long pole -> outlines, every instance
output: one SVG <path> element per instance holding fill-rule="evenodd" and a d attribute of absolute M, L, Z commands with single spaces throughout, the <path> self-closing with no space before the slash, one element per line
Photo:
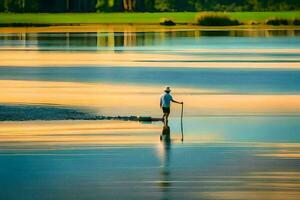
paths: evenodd
<path fill-rule="evenodd" d="M 183 131 L 183 104 L 182 102 L 181 109 L 181 132 L 182 138 L 181 136 L 181 140 L 182 142 L 184 138 Z"/>

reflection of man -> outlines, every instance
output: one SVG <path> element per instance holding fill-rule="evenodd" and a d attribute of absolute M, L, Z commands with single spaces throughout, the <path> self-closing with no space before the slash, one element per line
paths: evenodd
<path fill-rule="evenodd" d="M 165 142 L 170 142 L 171 138 L 170 137 L 170 127 L 168 125 L 164 125 L 163 127 L 162 134 L 160 138 L 160 140 L 163 140 Z"/>
<path fill-rule="evenodd" d="M 167 85 L 164 91 L 165 93 L 161 95 L 160 100 L 160 107 L 162 108 L 163 112 L 163 118 L 162 116 L 165 125 L 169 124 L 168 123 L 168 119 L 170 112 L 170 103 L 172 102 L 180 104 L 184 103 L 183 102 L 179 102 L 174 100 L 170 93 L 171 91 L 170 87 L 168 86 Z"/>
<path fill-rule="evenodd" d="M 166 125 L 164 125 L 160 139 L 162 140 L 161 159 L 162 157 L 162 166 L 160 174 L 161 176 L 160 184 L 159 185 L 163 192 L 163 196 L 166 197 L 170 196 L 169 195 L 168 192 L 170 187 L 172 186 L 171 183 L 171 179 L 170 160 L 171 146 L 170 131 L 170 127 Z M 166 199 L 168 198 L 164 198 L 162 199 Z"/>

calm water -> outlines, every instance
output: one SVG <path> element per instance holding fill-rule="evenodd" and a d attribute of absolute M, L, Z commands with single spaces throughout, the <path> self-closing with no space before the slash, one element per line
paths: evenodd
<path fill-rule="evenodd" d="M 161 116 L 157 100 L 164 85 L 171 85 L 176 98 L 185 101 L 184 142 L 180 141 L 181 135 L 179 109 L 176 105 L 170 119 L 171 143 L 158 141 L 163 128 L 160 123 L 148 124 L 132 123 L 129 128 L 119 124 L 108 126 L 105 122 L 71 121 L 49 122 L 45 121 L 27 122 L 0 122 L 0 199 L 23 199 L 27 200 L 46 199 L 219 199 L 277 200 L 282 199 L 295 200 L 300 198 L 300 106 L 299 102 L 300 84 L 300 32 L 296 30 L 284 31 L 247 31 L 197 31 L 141 32 L 53 33 L 28 33 L 0 34 L 0 54 L 2 62 L 0 66 L 0 105 L 9 105 L 10 113 L 18 116 L 18 104 L 34 106 L 39 103 L 39 109 L 29 109 L 23 112 L 39 116 L 43 105 L 48 114 L 52 106 L 83 108 L 99 114 L 128 115 L 146 115 Z M 60 56 L 74 59 L 73 63 L 64 64 Z M 56 111 L 52 111 L 61 115 L 72 115 L 71 111 L 65 113 L 63 109 Z M 77 53 L 86 53 L 95 57 L 80 57 Z M 38 60 L 31 65 L 28 59 L 33 61 Z M 104 59 L 107 54 L 109 62 Z"/>
<path fill-rule="evenodd" d="M 220 118 L 185 118 L 185 141 L 181 144 L 179 140 L 180 133 L 177 119 L 173 119 L 170 125 L 173 143 L 159 143 L 158 131 L 148 132 L 155 137 L 149 145 L 104 145 L 99 141 L 87 147 L 83 143 L 74 146 L 67 143 L 52 145 L 44 145 L 38 140 L 35 145 L 28 146 L 24 143 L 3 145 L 0 153 L 1 197 L 5 199 L 19 199 L 21 194 L 23 199 L 96 199 L 100 198 L 109 199 L 204 199 L 245 199 L 244 194 L 249 199 L 297 199 L 299 195 L 300 176 L 299 147 L 300 134 L 299 117 L 295 118 L 282 117 L 272 118 L 266 118 L 248 117 L 244 118 L 232 117 Z M 141 132 L 134 136 L 143 138 L 145 133 Z M 92 138 L 97 134 L 84 135 Z M 128 136 L 135 134 L 129 132 Z M 116 141 L 119 136 L 115 135 Z"/>
<path fill-rule="evenodd" d="M 92 51 L 103 51 L 107 50 L 124 51 L 130 51 L 134 50 L 141 51 L 152 51 L 165 50 L 170 51 L 186 49 L 246 49 L 268 49 L 279 48 L 284 49 L 295 48 L 299 49 L 300 35 L 300 30 L 258 30 L 214 31 L 174 31 L 152 32 L 108 32 L 86 33 L 44 33 L 0 34 L 0 45 L 2 49 L 7 49 L 25 47 L 29 49 L 38 47 L 41 50 L 53 50 L 72 51 L 76 50 L 81 51 L 87 50 Z"/>
<path fill-rule="evenodd" d="M 252 69 L 208 69 L 210 68 L 198 69 L 170 68 L 146 68 L 132 67 L 128 68 L 110 67 L 87 67 L 76 67 L 72 68 L 68 67 L 43 67 L 43 69 L 26 67 L 0 67 L 0 78 L 8 80 L 23 80 L 46 81 L 91 82 L 95 83 L 99 82 L 137 85 L 141 84 L 151 86 L 171 85 L 175 87 L 197 88 L 224 91 L 224 93 L 273 93 L 300 94 L 300 70 L 296 70 Z"/>
<path fill-rule="evenodd" d="M 127 66 L 125 62 L 116 62 L 117 66 L 113 68 L 108 64 L 99 61 L 98 65 L 77 65 L 75 59 L 72 68 L 67 68 L 63 65 L 58 64 L 54 66 L 42 62 L 37 66 L 43 66 L 43 70 L 39 67 L 31 68 L 30 66 L 22 67 L 22 58 L 18 67 L 1 65 L 0 72 L 0 79 L 9 80 L 28 80 L 82 82 L 101 82 L 108 83 L 154 85 L 160 86 L 168 84 L 177 87 L 196 88 L 218 90 L 229 93 L 285 93 L 298 94 L 300 90 L 300 69 L 290 69 L 287 65 L 292 64 L 296 66 L 300 66 L 300 30 L 265 30 L 256 31 L 252 30 L 240 31 L 196 31 L 144 32 L 109 32 L 87 33 L 46 33 L 0 34 L 0 52 L 8 52 L 12 51 L 19 52 L 42 52 L 46 51 L 65 52 L 91 51 L 100 53 L 107 52 L 115 52 L 120 55 L 130 52 L 137 52 L 141 55 L 146 54 L 154 55 L 151 60 L 141 59 L 134 61 L 137 67 Z M 184 59 L 176 60 L 156 56 L 156 54 L 184 56 Z M 243 62 L 250 65 L 261 64 L 258 69 L 250 69 L 243 66 L 239 67 Z M 263 69 L 265 64 L 278 65 L 280 69 Z M 189 69 L 191 62 L 202 68 Z M 145 62 L 150 62 L 150 66 L 146 68 L 141 68 Z M 237 69 L 228 69 L 232 64 L 237 64 Z M 168 68 L 159 66 L 167 63 Z M 59 59 L 54 56 L 46 59 Z M 226 69 L 218 69 L 224 65 Z"/>

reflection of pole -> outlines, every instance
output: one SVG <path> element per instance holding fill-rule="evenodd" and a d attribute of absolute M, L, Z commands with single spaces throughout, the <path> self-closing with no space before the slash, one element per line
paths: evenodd
<path fill-rule="evenodd" d="M 182 135 L 181 140 L 182 142 L 184 138 L 183 133 L 183 104 L 182 102 L 181 109 L 181 133 Z"/>

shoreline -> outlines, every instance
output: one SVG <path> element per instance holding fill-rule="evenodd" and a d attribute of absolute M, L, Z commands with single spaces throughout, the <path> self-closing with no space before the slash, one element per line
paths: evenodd
<path fill-rule="evenodd" d="M 54 32 L 58 33 L 63 32 L 99 32 L 103 31 L 108 32 L 164 32 L 197 30 L 202 31 L 247 31 L 256 30 L 267 31 L 276 30 L 281 31 L 296 30 L 300 30 L 300 26 L 292 25 L 281 26 L 261 25 L 250 25 L 228 26 L 202 26 L 190 24 L 178 24 L 174 26 L 168 26 L 156 24 L 139 24 L 123 23 L 117 24 L 113 23 L 109 24 L 76 24 L 57 24 L 56 25 L 50 24 L 46 26 L 22 26 L 18 27 L 6 26 L 0 26 L 0 33 L 26 33 L 49 32 Z"/>

